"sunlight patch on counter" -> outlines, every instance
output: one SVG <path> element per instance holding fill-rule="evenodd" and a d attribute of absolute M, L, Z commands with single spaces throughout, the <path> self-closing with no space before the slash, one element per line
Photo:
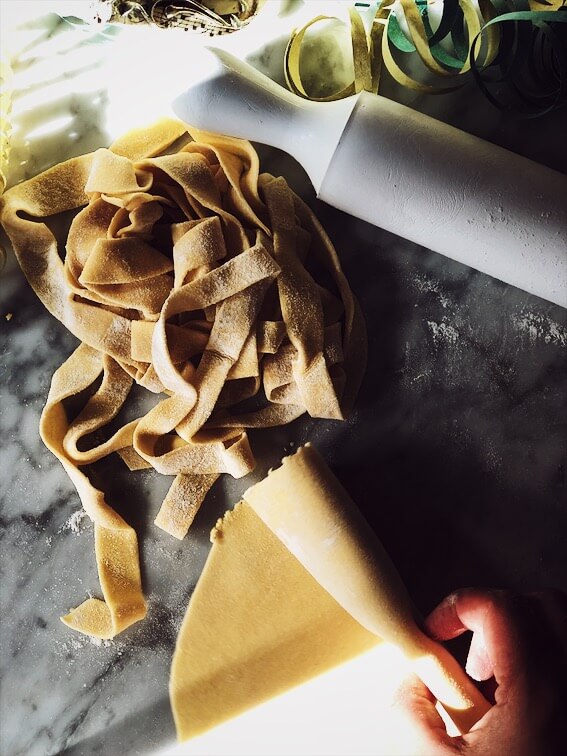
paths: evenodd
<path fill-rule="evenodd" d="M 416 743 L 400 719 L 401 715 L 392 705 L 395 691 L 409 672 L 409 666 L 399 649 L 389 644 L 383 643 L 345 664 L 339 666 L 231 720 L 188 742 L 170 746 L 154 756 L 282 756 L 297 752 L 314 756 L 363 756 L 380 753 L 405 754 L 415 751 Z"/>

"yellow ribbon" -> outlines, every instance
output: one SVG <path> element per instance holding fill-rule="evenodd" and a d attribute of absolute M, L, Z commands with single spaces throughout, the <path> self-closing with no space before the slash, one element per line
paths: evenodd
<path fill-rule="evenodd" d="M 415 0 L 383 0 L 377 7 L 368 33 L 365 28 L 360 15 L 353 6 L 349 9 L 348 20 L 350 28 L 354 74 L 351 82 L 325 97 L 319 97 L 306 91 L 301 74 L 302 49 L 307 31 L 323 22 L 332 20 L 344 23 L 343 19 L 333 16 L 319 15 L 291 34 L 284 56 L 284 69 L 286 81 L 290 90 L 303 97 L 315 101 L 334 101 L 364 90 L 375 93 L 379 90 L 382 71 L 386 69 L 395 81 L 404 87 L 421 93 L 438 94 L 454 91 L 464 85 L 458 78 L 470 72 L 473 64 L 477 70 L 483 70 L 494 62 L 500 47 L 500 30 L 494 22 L 500 14 L 492 0 L 457 0 L 463 17 L 462 26 L 467 48 L 466 54 L 457 55 L 454 49 L 447 52 L 452 64 L 444 62 L 434 55 L 421 9 Z M 405 72 L 398 61 L 399 54 L 390 38 L 390 26 L 399 22 L 410 45 L 407 48 L 419 57 L 426 70 L 443 79 L 453 79 L 454 83 L 439 86 L 420 81 Z M 535 15 L 544 12 L 546 22 L 550 21 L 550 12 L 557 11 L 565 6 L 565 0 L 529 0 L 529 11 L 534 12 L 534 22 L 538 20 Z M 506 14 L 518 10 L 512 6 L 505 9 Z M 565 20 L 562 12 L 556 20 Z"/>

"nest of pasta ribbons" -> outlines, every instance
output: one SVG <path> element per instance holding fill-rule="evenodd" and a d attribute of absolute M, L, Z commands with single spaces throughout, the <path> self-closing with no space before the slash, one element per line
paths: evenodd
<path fill-rule="evenodd" d="M 245 430 L 287 424 L 307 411 L 313 417 L 342 419 L 355 397 L 365 364 L 365 338 L 363 322 L 333 246 L 311 211 L 281 178 L 259 173 L 258 156 L 248 142 L 190 130 L 174 120 L 128 134 L 107 149 L 69 160 L 8 191 L 3 198 L 1 219 L 26 277 L 44 304 L 82 343 L 55 373 L 40 424 L 41 438 L 66 468 L 94 525 L 97 566 L 104 600 L 89 598 L 62 619 L 70 627 L 95 637 L 110 638 L 145 615 L 136 533 L 106 502 L 103 495 L 80 468 L 117 451 L 131 470 L 149 467 L 175 477 L 156 519 L 157 526 L 182 539 L 207 492 L 222 472 L 241 478 L 253 469 L 254 459 Z M 124 425 L 98 446 L 84 442 L 116 417 L 135 382 L 157 395 L 155 404 L 146 415 Z M 80 207 L 70 226 L 63 260 L 45 218 Z M 90 389 L 89 398 L 74 416 L 68 416 L 66 400 Z M 312 274 L 319 269 L 329 286 L 321 286 Z"/>

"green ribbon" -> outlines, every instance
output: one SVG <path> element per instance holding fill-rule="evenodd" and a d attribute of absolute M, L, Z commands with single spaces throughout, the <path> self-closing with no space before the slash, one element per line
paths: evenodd
<path fill-rule="evenodd" d="M 379 90 L 381 74 L 384 68 L 399 84 L 412 90 L 430 94 L 443 94 L 461 88 L 471 76 L 484 95 L 495 107 L 519 117 L 532 118 L 544 115 L 565 105 L 567 98 L 567 0 L 477 0 L 444 0 L 441 18 L 437 30 L 433 30 L 427 0 L 382 0 L 377 6 L 370 30 L 366 31 L 355 8 L 370 7 L 372 3 L 357 3 L 348 10 L 354 65 L 354 79 L 350 84 L 324 98 L 314 97 L 305 90 L 300 74 L 301 50 L 306 31 L 320 22 L 336 17 L 318 16 L 293 33 L 287 46 L 284 62 L 286 80 L 290 89 L 303 97 L 320 101 L 336 100 L 364 89 L 375 92 Z M 405 56 L 418 56 L 425 68 L 444 83 L 432 84 L 414 78 L 404 71 L 400 62 Z"/>

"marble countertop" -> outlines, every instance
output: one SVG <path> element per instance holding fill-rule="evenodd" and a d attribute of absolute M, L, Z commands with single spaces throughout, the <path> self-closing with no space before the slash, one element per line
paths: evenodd
<path fill-rule="evenodd" d="M 264 169 L 282 174 L 313 207 L 334 241 L 351 284 L 362 304 L 369 330 L 369 367 L 354 413 L 344 424 L 301 418 L 292 425 L 251 434 L 260 475 L 303 440 L 313 440 L 360 505 L 398 567 L 417 606 L 426 613 L 450 590 L 472 584 L 534 590 L 547 587 L 567 588 L 566 426 L 567 311 L 318 203 L 301 168 L 284 154 L 259 146 Z M 94 480 L 104 478 L 109 500 L 127 501 L 125 516 L 136 528 L 141 542 L 144 585 L 149 604 L 148 618 L 111 641 L 96 642 L 68 631 L 58 617 L 98 588 L 90 523 L 60 463 L 42 446 L 37 425 L 53 373 L 77 342 L 40 304 L 10 255 L 0 278 L 0 409 L 1 669 L 0 752 L 13 755 L 149 753 L 175 740 L 167 693 L 169 669 L 175 639 L 189 598 L 208 553 L 210 527 L 251 482 L 221 479 L 204 503 L 187 538 L 179 543 L 151 524 L 170 481 L 150 471 L 131 474 L 112 458 L 93 467 Z M 85 31 L 37 9 L 13 37 L 15 78 L 12 181 L 31 176 L 57 161 L 107 144 L 122 128 L 158 111 L 178 82 L 179 39 L 159 55 L 146 53 L 154 38 L 142 30 Z M 473 89 L 436 99 L 400 92 L 387 82 L 387 94 L 567 173 L 565 110 L 536 124 L 507 121 Z M 281 80 L 281 55 L 288 31 L 305 8 L 303 3 L 268 3 L 273 31 L 260 45 L 252 23 L 239 41 L 225 43 L 277 80 Z M 0 1 L 0 25 L 19 7 L 33 4 Z M 141 45 L 133 54 L 132 34 Z M 198 44 L 190 34 L 182 45 Z"/>

